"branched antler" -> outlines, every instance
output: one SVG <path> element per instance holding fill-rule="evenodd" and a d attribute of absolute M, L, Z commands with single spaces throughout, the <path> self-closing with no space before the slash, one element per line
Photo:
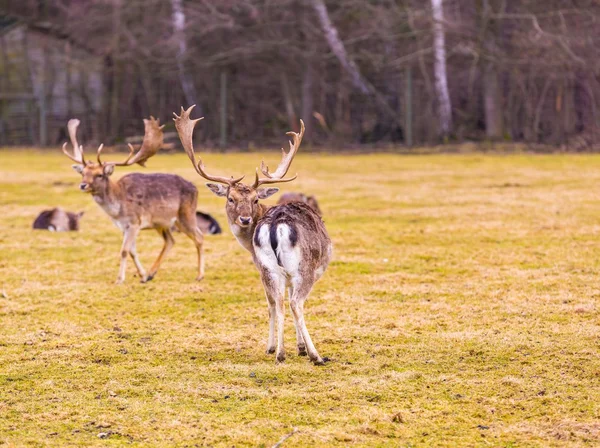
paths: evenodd
<path fill-rule="evenodd" d="M 195 105 L 192 105 L 185 111 L 182 106 L 179 117 L 176 113 L 173 113 L 176 128 L 182 144 L 195 169 L 199 175 L 208 180 L 228 185 L 231 187 L 240 182 L 244 177 L 244 175 L 234 180 L 233 176 L 229 178 L 223 176 L 211 175 L 207 173 L 200 157 L 197 162 L 193 146 L 193 133 L 196 123 L 205 117 L 202 117 L 194 120 L 190 119 L 190 115 Z"/>
<path fill-rule="evenodd" d="M 100 156 L 102 148 L 101 146 L 98 150 L 97 159 L 99 164 L 110 164 L 116 166 L 128 166 L 137 163 L 142 166 L 145 166 L 146 161 L 157 153 L 163 145 L 163 131 L 164 125 L 160 126 L 160 122 L 152 116 L 148 119 L 144 119 L 145 129 L 144 138 L 140 149 L 136 154 L 134 147 L 130 144 L 128 145 L 130 150 L 129 154 L 126 160 L 122 162 L 102 162 Z"/>
<path fill-rule="evenodd" d="M 66 148 L 67 145 L 66 141 L 63 145 L 62 148 L 63 153 L 72 160 L 79 164 L 86 165 L 83 152 L 83 147 L 79 145 L 76 136 L 77 129 L 81 121 L 77 119 L 70 119 L 67 126 L 69 135 L 73 149 L 73 155 L 69 154 Z"/>
<path fill-rule="evenodd" d="M 291 132 L 291 131 L 285 134 L 293 138 L 289 143 L 290 149 L 287 154 L 282 147 L 282 159 L 274 173 L 270 173 L 267 165 L 262 160 L 260 169 L 265 178 L 259 178 L 258 167 L 256 171 L 256 176 L 253 188 L 257 189 L 260 185 L 284 182 L 289 182 L 296 179 L 297 175 L 286 179 L 283 178 L 287 173 L 296 154 L 300 146 L 305 130 L 305 126 L 302 120 L 300 120 L 301 128 L 299 133 Z"/>

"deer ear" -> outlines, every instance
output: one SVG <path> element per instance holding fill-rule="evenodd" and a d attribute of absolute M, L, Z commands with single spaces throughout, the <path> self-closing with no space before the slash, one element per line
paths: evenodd
<path fill-rule="evenodd" d="M 223 197 L 227 196 L 227 187 L 223 185 L 219 184 L 207 183 L 206 185 L 214 194 L 218 196 Z"/>
<path fill-rule="evenodd" d="M 72 168 L 80 174 L 82 174 L 84 168 L 83 166 L 78 164 L 74 164 L 73 166 L 72 164 Z"/>
<path fill-rule="evenodd" d="M 259 200 L 260 199 L 265 199 L 273 195 L 279 191 L 279 188 L 271 187 L 273 188 L 259 188 L 257 191 Z"/>
<path fill-rule="evenodd" d="M 112 164 L 106 164 L 105 166 L 104 164 L 103 171 L 104 175 L 109 176 L 113 174 L 114 170 L 114 165 Z"/>

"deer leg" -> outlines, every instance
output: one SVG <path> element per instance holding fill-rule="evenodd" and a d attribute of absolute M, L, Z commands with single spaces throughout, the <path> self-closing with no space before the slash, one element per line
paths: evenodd
<path fill-rule="evenodd" d="M 138 257 L 136 249 L 136 244 L 135 240 L 134 240 L 130 250 L 129 252 L 131 257 L 132 258 L 137 270 L 142 282 L 145 282 L 147 279 L 145 270 Z"/>
<path fill-rule="evenodd" d="M 295 314 L 292 311 L 292 315 L 294 319 L 294 323 L 296 332 L 297 345 L 298 355 L 301 356 L 307 356 L 306 346 L 302 335 L 301 330 L 297 322 Z M 293 290 L 292 287 L 288 287 L 288 293 L 290 300 L 293 294 Z M 290 310 L 291 308 L 291 301 L 290 303 Z"/>
<path fill-rule="evenodd" d="M 269 315 L 269 332 L 268 336 L 266 353 L 271 354 L 275 353 L 276 347 L 275 335 L 276 317 L 276 306 L 275 299 L 270 295 L 267 289 L 266 293 Z"/>
<path fill-rule="evenodd" d="M 126 265 L 127 257 L 135 243 L 135 239 L 139 230 L 137 227 L 132 226 L 128 226 L 124 232 L 124 236 L 122 245 L 121 250 L 121 260 L 120 264 L 119 273 L 116 283 L 120 284 L 124 282 L 125 278 Z"/>
<path fill-rule="evenodd" d="M 164 240 L 164 245 L 158 257 L 152 266 L 148 275 L 145 280 L 142 280 L 143 283 L 150 281 L 154 278 L 163 260 L 163 259 L 173 246 L 175 241 L 169 228 L 161 228 L 157 230 Z"/>
<path fill-rule="evenodd" d="M 285 313 L 284 294 L 279 294 L 276 298 L 275 309 L 276 307 L 277 325 L 277 340 L 276 359 L 278 363 L 284 362 L 286 357 L 284 345 L 284 319 Z"/>
<path fill-rule="evenodd" d="M 269 337 L 267 343 L 267 353 L 276 353 L 276 360 L 280 363 L 284 361 L 286 357 L 284 345 L 284 314 L 285 308 L 284 304 L 285 294 L 285 279 L 282 275 L 264 270 L 261 274 L 261 278 L 265 291 L 269 308 Z M 275 346 L 275 328 L 277 328 L 277 342 Z"/>
<path fill-rule="evenodd" d="M 198 273 L 196 280 L 200 282 L 204 277 L 203 241 L 204 237 L 202 231 L 197 227 L 197 223 L 195 215 L 195 210 L 191 209 L 191 213 L 186 207 L 180 215 L 179 224 L 180 230 L 188 236 L 194 243 L 197 249 L 198 261 Z"/>
<path fill-rule="evenodd" d="M 309 293 L 312 288 L 312 284 L 305 284 L 298 288 L 294 288 L 292 296 L 290 298 L 290 307 L 294 316 L 297 325 L 299 328 L 306 346 L 310 360 L 316 365 L 323 365 L 324 361 L 323 360 L 317 351 L 313 343 L 306 326 L 304 316 L 304 302 Z"/>

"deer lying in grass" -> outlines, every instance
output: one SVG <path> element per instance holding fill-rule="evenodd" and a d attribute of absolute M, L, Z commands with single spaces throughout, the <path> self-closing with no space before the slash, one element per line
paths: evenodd
<path fill-rule="evenodd" d="M 83 147 L 78 144 L 76 137 L 79 120 L 73 119 L 68 122 L 69 135 L 74 149 L 73 156 L 66 151 L 67 142 L 63 146 L 63 152 L 76 163 L 73 168 L 82 175 L 81 190 L 92 195 L 93 198 L 109 216 L 124 235 L 120 254 L 121 260 L 117 283 L 123 283 L 125 276 L 127 255 L 131 256 L 143 283 L 153 279 L 163 259 L 175 243 L 170 227 L 175 226 L 193 240 L 197 249 L 198 263 L 197 281 L 204 277 L 204 261 L 202 255 L 203 235 L 196 225 L 197 189 L 193 184 L 176 175 L 154 173 L 150 174 L 132 173 L 124 176 L 115 182 L 110 179 L 115 167 L 131 165 L 135 163 L 142 165 L 161 148 L 163 139 L 163 126 L 159 126 L 159 121 L 152 117 L 145 121 L 145 136 L 140 150 L 136 153 L 130 144 L 130 154 L 124 162 L 106 162 L 101 160 L 102 144 L 97 151 L 97 162 L 84 159 Z M 164 245 L 156 261 L 147 274 L 139 259 L 136 250 L 136 237 L 142 229 L 156 229 L 164 240 Z"/>
<path fill-rule="evenodd" d="M 277 203 L 279 205 L 285 204 L 293 202 L 303 202 L 307 204 L 320 216 L 323 216 L 315 196 L 311 195 L 308 196 L 302 193 L 288 192 L 281 196 Z"/>
<path fill-rule="evenodd" d="M 54 231 L 58 232 L 71 231 L 79 231 L 79 219 L 83 216 L 84 212 L 75 213 L 71 212 L 67 212 L 59 207 L 42 211 L 35 220 L 33 224 L 33 229 Z"/>
<path fill-rule="evenodd" d="M 196 211 L 196 220 L 198 228 L 205 234 L 221 234 L 222 232 L 221 228 L 219 224 L 214 217 L 209 214 L 200 211 Z"/>
<path fill-rule="evenodd" d="M 264 178 L 259 178 L 257 168 L 255 182 L 251 186 L 241 183 L 243 177 L 233 178 L 208 174 L 201 159 L 197 164 L 193 146 L 193 131 L 197 120 L 189 119 L 193 106 L 186 111 L 182 108 L 180 116 L 175 115 L 175 124 L 184 148 L 199 175 L 208 180 L 217 183 L 208 183 L 207 187 L 215 194 L 226 198 L 226 212 L 230 228 L 240 244 L 249 251 L 258 270 L 266 293 L 270 319 L 267 353 L 276 353 L 276 360 L 282 363 L 286 358 L 283 338 L 284 324 L 284 301 L 287 288 L 296 330 L 298 355 L 307 355 L 315 365 L 322 365 L 324 361 L 316 350 L 306 326 L 304 316 L 304 303 L 314 284 L 323 274 L 331 257 L 332 245 L 322 220 L 313 209 L 304 203 L 298 202 L 270 207 L 259 203 L 259 199 L 266 199 L 277 192 L 279 188 L 259 188 L 263 185 L 293 181 L 296 177 L 284 178 L 299 147 L 304 133 L 304 125 L 301 121 L 301 133 L 288 132 L 293 139 L 288 153 L 283 152 L 282 159 L 276 171 L 271 174 L 264 163 L 260 166 Z M 275 328 L 277 324 L 277 346 L 275 346 Z"/>

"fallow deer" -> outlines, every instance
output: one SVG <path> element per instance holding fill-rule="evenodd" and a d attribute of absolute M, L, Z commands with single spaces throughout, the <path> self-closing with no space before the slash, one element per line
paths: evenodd
<path fill-rule="evenodd" d="M 203 233 L 208 234 L 221 234 L 222 232 L 221 228 L 219 224 L 214 217 L 209 214 L 200 211 L 196 211 L 196 219 L 197 225 Z"/>
<path fill-rule="evenodd" d="M 314 195 L 308 195 L 301 193 L 293 192 L 289 192 L 282 195 L 276 204 L 280 205 L 293 202 L 303 202 L 309 205 L 319 216 L 323 216 L 317 200 Z"/>
<path fill-rule="evenodd" d="M 301 120 L 301 133 L 288 132 L 292 139 L 288 153 L 282 150 L 282 159 L 275 172 L 270 173 L 267 166 L 260 164 L 263 177 L 259 177 L 257 168 L 255 181 L 251 186 L 241 183 L 244 176 L 238 178 L 213 175 L 208 173 L 201 159 L 197 163 L 193 147 L 193 130 L 198 119 L 189 119 L 193 106 L 175 116 L 175 124 L 183 146 L 198 174 L 204 178 L 215 183 L 207 183 L 207 187 L 218 196 L 226 197 L 226 213 L 231 230 L 240 244 L 249 251 L 258 270 L 266 293 L 270 320 L 267 353 L 276 353 L 276 362 L 283 362 L 286 358 L 283 338 L 284 324 L 285 294 L 287 289 L 296 331 L 298 355 L 307 355 L 315 365 L 322 365 L 324 361 L 315 348 L 305 324 L 304 304 L 314 284 L 324 273 L 332 254 L 332 245 L 322 220 L 312 208 L 301 202 L 272 206 L 260 205 L 259 200 L 268 198 L 277 192 L 278 188 L 259 188 L 263 185 L 293 181 L 296 177 L 284 178 L 299 147 L 304 133 L 304 124 Z M 277 326 L 277 345 L 275 345 L 275 326 Z"/>
<path fill-rule="evenodd" d="M 120 254 L 121 258 L 117 283 L 123 283 L 125 276 L 127 255 L 131 256 L 143 283 L 152 280 L 156 274 L 163 259 L 175 243 L 170 227 L 175 226 L 193 240 L 197 249 L 198 265 L 197 281 L 204 277 L 204 261 L 202 256 L 203 236 L 196 223 L 197 189 L 193 184 L 176 175 L 155 173 L 151 174 L 130 173 L 115 181 L 110 180 L 116 166 L 127 166 L 137 163 L 142 165 L 161 148 L 163 140 L 163 132 L 158 120 L 151 117 L 145 122 L 145 135 L 140 150 L 134 154 L 135 150 L 130 144 L 130 154 L 124 162 L 107 162 L 101 160 L 102 144 L 97 151 L 97 162 L 85 160 L 82 146 L 77 143 L 76 132 L 80 120 L 72 119 L 68 124 L 69 134 L 74 151 L 72 156 L 66 149 L 67 142 L 63 146 L 63 153 L 77 163 L 72 167 L 82 175 L 81 190 L 92 195 L 93 198 L 108 215 L 124 235 Z M 136 250 L 136 237 L 142 229 L 156 229 L 164 240 L 164 245 L 156 261 L 147 274 L 139 259 Z"/>
<path fill-rule="evenodd" d="M 73 231 L 79 231 L 79 221 L 84 213 L 83 211 L 78 213 L 68 212 L 59 207 L 57 207 L 52 209 L 43 211 L 38 215 L 33 224 L 33 229 L 54 231 L 58 232 Z"/>

